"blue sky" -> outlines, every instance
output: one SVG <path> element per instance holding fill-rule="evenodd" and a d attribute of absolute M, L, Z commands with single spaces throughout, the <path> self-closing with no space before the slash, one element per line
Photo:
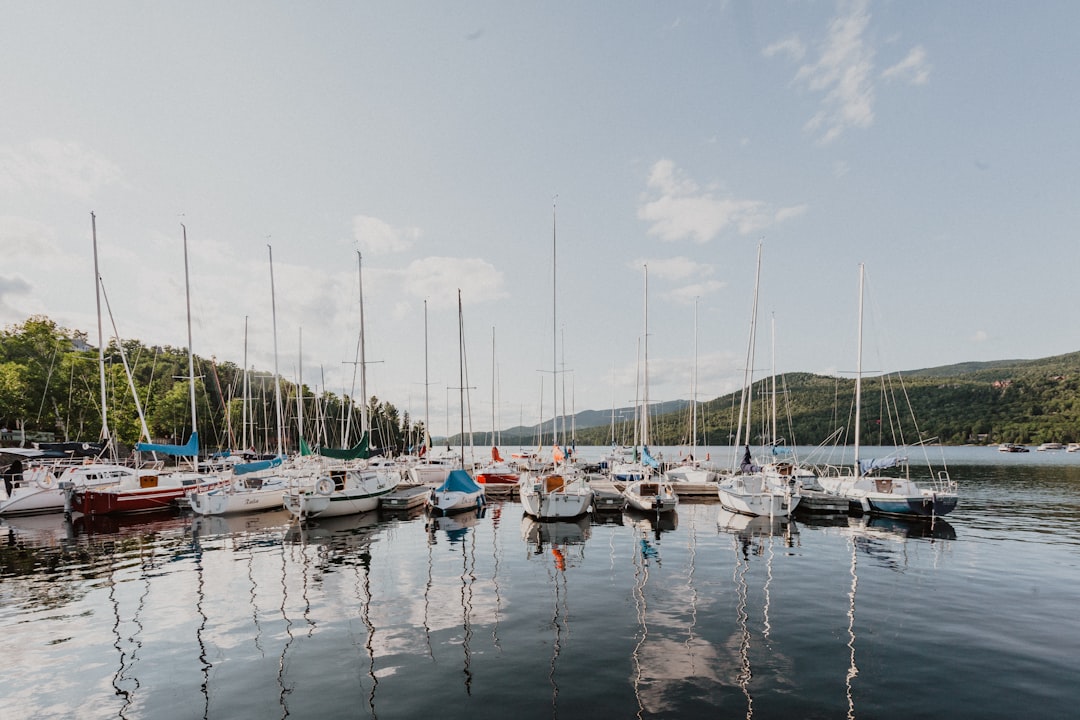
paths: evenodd
<path fill-rule="evenodd" d="M 496 342 L 498 425 L 531 424 L 551 411 L 552 322 L 552 236 L 557 225 L 557 362 L 567 370 L 566 403 L 581 411 L 633 403 L 643 316 L 644 264 L 649 266 L 649 379 L 651 400 L 689 397 L 697 306 L 699 397 L 710 399 L 742 384 L 758 242 L 763 243 L 756 377 L 771 368 L 770 319 L 775 319 L 777 371 L 848 372 L 854 369 L 858 263 L 868 268 L 866 369 L 903 370 L 967 361 L 1039 357 L 1078 350 L 1080 330 L 1067 318 L 1077 295 L 1080 157 L 1075 3 L 887 2 L 427 2 L 302 4 L 259 2 L 8 2 L 0 29 L 0 323 L 16 323 L 37 312 L 96 336 L 89 212 L 97 212 L 102 278 L 122 336 L 185 347 L 181 222 L 188 226 L 196 353 L 241 362 L 246 315 L 252 364 L 273 368 L 268 243 L 273 245 L 280 371 L 296 378 L 302 327 L 304 382 L 338 392 L 349 387 L 359 325 L 356 252 L 363 252 L 369 392 L 423 416 L 425 298 L 428 303 L 432 429 L 456 418 L 457 348 L 456 289 L 462 290 L 474 428 L 491 425 L 492 327 Z"/>

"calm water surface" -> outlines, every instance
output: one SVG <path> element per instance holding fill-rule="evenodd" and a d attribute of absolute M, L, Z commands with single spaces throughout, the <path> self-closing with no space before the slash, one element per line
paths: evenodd
<path fill-rule="evenodd" d="M 295 525 L 283 511 L 218 520 L 179 515 L 67 523 L 58 515 L 0 520 L 0 659 L 0 718 L 507 718 L 792 718 L 1026 717 L 1070 717 L 1080 701 L 1074 666 L 1080 654 L 1080 454 L 1003 455 L 984 447 L 945 451 L 962 494 L 958 510 L 934 526 L 876 519 L 802 518 L 783 524 L 729 515 L 713 503 L 683 503 L 669 522 L 624 513 L 573 523 L 539 524 L 524 518 L 517 501 L 493 502 L 484 513 L 445 519 L 367 515 Z"/>

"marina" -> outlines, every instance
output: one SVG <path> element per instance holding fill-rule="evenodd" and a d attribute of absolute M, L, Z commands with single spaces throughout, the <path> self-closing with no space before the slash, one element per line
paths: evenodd
<path fill-rule="evenodd" d="M 1 519 L 0 648 L 11 670 L 0 677 L 5 717 L 174 718 L 357 717 L 505 717 L 650 717 L 1021 717 L 1036 705 L 1047 718 L 1069 716 L 1080 697 L 1071 672 L 1080 634 L 1071 618 L 1080 588 L 1080 466 L 1069 453 L 1002 456 L 993 448 L 944 448 L 962 497 L 955 512 L 934 522 L 796 511 L 792 519 L 734 515 L 712 498 L 684 498 L 675 512 L 656 516 L 620 509 L 552 523 L 529 519 L 513 495 L 491 493 L 484 507 L 439 518 L 415 509 L 298 521 L 283 510 L 225 516 L 197 516 L 177 510 L 132 516 L 66 518 L 59 513 Z"/>

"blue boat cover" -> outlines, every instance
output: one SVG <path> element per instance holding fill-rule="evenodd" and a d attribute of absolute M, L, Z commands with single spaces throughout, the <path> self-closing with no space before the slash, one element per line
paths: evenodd
<path fill-rule="evenodd" d="M 453 492 L 453 491 L 470 493 L 482 490 L 481 486 L 477 484 L 469 474 L 464 469 L 454 469 L 449 475 L 442 485 L 435 490 L 438 492 Z"/>
<path fill-rule="evenodd" d="M 136 443 L 135 449 L 140 452 L 152 452 L 175 456 L 197 456 L 199 452 L 198 435 L 194 431 L 186 445 L 175 445 L 144 443 Z"/>
<path fill-rule="evenodd" d="M 277 467 L 282 464 L 282 458 L 279 456 L 271 459 L 256 461 L 249 463 L 238 464 L 234 466 L 234 474 L 241 475 Z"/>
<path fill-rule="evenodd" d="M 643 450 L 642 455 L 644 463 L 653 468 L 659 468 L 659 464 L 657 460 L 652 457 L 648 450 L 647 446 L 643 446 Z"/>
<path fill-rule="evenodd" d="M 895 457 L 890 458 L 874 459 L 860 459 L 859 464 L 861 474 L 865 474 L 878 469 L 885 469 L 894 467 L 907 460 L 905 458 Z"/>

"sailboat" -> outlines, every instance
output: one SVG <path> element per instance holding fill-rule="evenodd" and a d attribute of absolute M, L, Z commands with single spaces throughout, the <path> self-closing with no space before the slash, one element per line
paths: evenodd
<path fill-rule="evenodd" d="M 694 362 L 691 383 L 691 395 L 689 408 L 691 421 L 690 426 L 691 439 L 688 456 L 666 470 L 665 474 L 668 479 L 675 482 L 698 483 L 716 482 L 717 478 L 716 470 L 707 466 L 698 456 L 697 448 L 698 432 L 697 424 L 698 414 L 697 400 L 698 354 L 698 313 L 697 302 L 695 302 L 694 323 Z"/>
<path fill-rule="evenodd" d="M 648 355 L 648 273 L 646 265 L 644 271 L 644 306 L 643 401 L 640 407 L 642 476 L 628 484 L 623 491 L 627 504 L 631 507 L 643 512 L 665 513 L 674 511 L 678 504 L 678 497 L 671 482 L 658 472 L 659 464 L 650 454 L 648 449 L 649 437 L 649 414 L 648 410 L 649 392 Z"/>
<path fill-rule="evenodd" d="M 788 517 L 802 499 L 794 482 L 786 483 L 787 477 L 776 473 L 765 473 L 761 466 L 754 464 L 749 450 L 750 421 L 753 402 L 752 395 L 752 373 L 756 335 L 758 300 L 762 247 L 759 243 L 758 250 L 754 291 L 747 354 L 735 447 L 742 445 L 744 427 L 747 440 L 743 457 L 737 471 L 716 485 L 721 506 L 731 511 L 749 516 Z M 773 484 L 780 478 L 786 480 L 782 485 Z"/>
<path fill-rule="evenodd" d="M 98 332 L 98 361 L 101 397 L 100 404 L 102 417 L 101 444 L 68 444 L 70 450 L 78 449 L 78 456 L 53 459 L 40 449 L 3 448 L 3 453 L 16 456 L 16 461 L 5 470 L 7 482 L 0 486 L 0 515 L 25 515 L 60 511 L 64 509 L 67 496 L 64 489 L 101 487 L 119 484 L 138 485 L 140 476 L 157 476 L 157 470 L 150 468 L 139 468 L 106 460 L 105 456 L 115 457 L 115 448 L 109 427 L 104 356 L 104 336 L 102 328 L 101 300 L 104 290 L 98 268 L 96 216 L 91 212 Z M 144 432 L 148 436 L 137 392 L 133 397 Z M 127 364 L 119 334 L 113 321 L 114 335 L 127 371 Z"/>
<path fill-rule="evenodd" d="M 429 512 L 444 515 L 483 508 L 486 498 L 484 487 L 478 484 L 464 468 L 464 425 L 466 377 L 465 372 L 465 354 L 461 292 L 459 288 L 458 294 L 459 344 L 459 383 L 461 426 L 461 465 L 450 472 L 445 481 L 430 492 L 426 504 Z"/>
<path fill-rule="evenodd" d="M 280 443 L 283 435 L 280 384 L 277 368 L 277 333 L 272 248 L 268 245 L 270 271 L 275 365 L 275 395 L 278 445 L 277 454 L 274 458 L 232 465 L 232 481 L 224 487 L 189 492 L 188 499 L 192 511 L 198 515 L 219 515 L 266 510 L 283 507 L 283 494 L 290 488 L 286 478 L 280 471 L 285 456 Z M 247 371 L 245 366 L 245 393 L 248 386 Z M 246 353 L 246 328 L 245 324 L 245 357 Z M 248 399 L 245 394 L 245 408 Z"/>
<path fill-rule="evenodd" d="M 431 483 L 442 483 L 447 479 L 450 473 L 462 461 L 448 451 L 437 454 L 432 451 L 430 432 L 430 412 L 428 366 L 428 329 L 427 300 L 424 304 L 425 399 L 424 435 L 418 457 L 409 459 L 405 474 L 410 483 L 420 485 Z"/>
<path fill-rule="evenodd" d="M 221 476 L 202 474 L 194 470 L 190 472 L 178 471 L 166 473 L 127 475 L 118 484 L 105 487 L 85 488 L 73 487 L 65 488 L 68 498 L 65 507 L 88 516 L 144 512 L 164 509 L 174 504 L 192 490 L 211 489 L 225 485 L 229 481 Z M 198 468 L 199 441 L 198 437 L 190 304 L 190 292 L 186 227 L 182 223 L 184 258 L 188 345 L 188 373 L 192 426 L 192 432 L 188 442 L 184 445 L 137 443 L 135 449 L 139 452 L 152 452 L 178 457 L 191 457 L 192 468 Z"/>
<path fill-rule="evenodd" d="M 553 337 L 553 387 L 552 440 L 553 449 L 551 470 L 547 472 L 523 474 L 519 483 L 519 497 L 525 513 L 530 516 L 542 519 L 575 518 L 587 513 L 593 500 L 593 491 L 587 484 L 582 473 L 568 462 L 564 449 L 560 447 L 557 432 L 557 366 L 556 263 L 555 225 L 553 207 Z"/>
<path fill-rule="evenodd" d="M 910 479 L 910 470 L 906 457 L 894 456 L 876 459 L 862 458 L 860 452 L 862 365 L 864 266 L 859 264 L 859 279 L 858 351 L 855 399 L 855 428 L 854 447 L 855 461 L 852 467 L 843 469 L 831 468 L 817 479 L 826 492 L 846 498 L 850 504 L 866 513 L 932 519 L 949 513 L 956 507 L 958 500 L 958 484 L 950 479 L 947 471 L 943 470 L 924 487 Z M 889 477 L 879 472 L 895 468 L 897 473 Z"/>
<path fill-rule="evenodd" d="M 370 434 L 366 409 L 366 375 L 364 351 L 364 331 L 362 265 L 362 257 L 358 251 L 358 270 L 360 281 L 360 339 L 361 395 L 364 399 L 362 410 L 362 439 L 355 452 L 345 451 L 332 452 L 327 449 L 320 449 L 320 455 L 340 461 L 334 464 L 321 466 L 313 486 L 301 486 L 286 493 L 283 498 L 286 509 L 299 518 L 330 517 L 362 513 L 377 509 L 382 497 L 393 492 L 400 482 L 400 474 L 382 467 L 374 468 L 367 463 L 368 454 L 367 447 Z"/>
<path fill-rule="evenodd" d="M 517 468 L 508 462 L 501 456 L 496 439 L 496 408 L 497 404 L 496 389 L 497 367 L 495 361 L 495 330 L 493 326 L 492 331 L 492 412 L 491 437 L 492 441 L 491 454 L 491 460 L 478 469 L 476 475 L 477 482 L 484 485 L 516 485 L 520 479 L 520 473 Z"/>

